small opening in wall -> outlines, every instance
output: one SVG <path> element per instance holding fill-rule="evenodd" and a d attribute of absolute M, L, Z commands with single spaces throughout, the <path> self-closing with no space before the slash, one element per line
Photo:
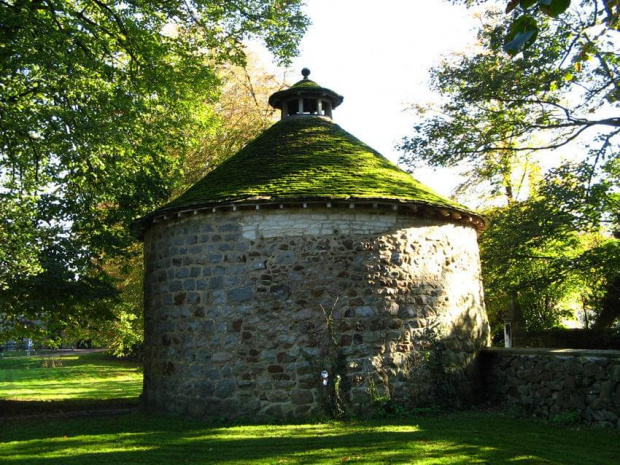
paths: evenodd
<path fill-rule="evenodd" d="M 298 100 L 296 99 L 288 102 L 287 103 L 287 116 L 294 115 L 298 113 Z"/>
<path fill-rule="evenodd" d="M 322 109 L 321 116 L 327 116 L 331 118 L 332 116 L 331 104 L 329 101 L 323 100 L 322 101 Z"/>
<path fill-rule="evenodd" d="M 313 99 L 312 99 L 307 98 L 303 99 L 303 113 L 305 114 L 309 114 L 314 115 L 318 114 L 318 105 L 317 100 Z"/>

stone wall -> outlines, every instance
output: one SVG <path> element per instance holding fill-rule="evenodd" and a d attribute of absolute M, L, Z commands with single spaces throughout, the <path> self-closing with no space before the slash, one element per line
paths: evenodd
<path fill-rule="evenodd" d="M 406 406 L 436 402 L 438 396 L 457 402 L 471 393 L 472 367 L 477 351 L 488 342 L 488 326 L 483 306 L 476 230 L 471 227 L 416 218 L 387 211 L 358 211 L 351 209 L 295 209 L 223 212 L 190 216 L 154 224 L 145 235 L 145 354 L 143 407 L 201 418 L 206 416 L 295 418 L 322 414 L 335 395 L 334 380 L 341 376 L 338 394 L 348 409 L 367 409 L 372 399 L 390 399 Z M 330 373 L 328 388 L 322 385 L 320 373 L 323 369 Z"/>
<path fill-rule="evenodd" d="M 573 415 L 582 421 L 620 428 L 620 351 L 603 351 L 568 349 L 485 349 L 480 353 L 484 368 L 487 399 L 494 403 L 506 406 L 516 406 L 528 413 L 551 419 L 567 414 Z"/>

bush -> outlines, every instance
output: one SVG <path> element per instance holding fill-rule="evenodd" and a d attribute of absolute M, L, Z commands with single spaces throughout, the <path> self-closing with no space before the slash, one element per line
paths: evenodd
<path fill-rule="evenodd" d="M 524 346 L 533 347 L 558 348 L 587 349 L 612 350 L 620 350 L 620 331 L 616 330 L 568 329 L 562 329 L 561 328 L 535 332 L 528 332 L 523 342 Z"/>

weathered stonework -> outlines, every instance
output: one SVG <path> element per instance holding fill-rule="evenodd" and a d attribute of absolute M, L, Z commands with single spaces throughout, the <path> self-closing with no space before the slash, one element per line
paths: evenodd
<path fill-rule="evenodd" d="M 366 409 L 373 398 L 389 398 L 404 406 L 425 405 L 443 396 L 455 401 L 470 394 L 471 368 L 478 350 L 488 342 L 488 326 L 483 306 L 476 230 L 470 226 L 400 215 L 395 211 L 362 210 L 325 207 L 235 211 L 199 214 L 153 224 L 145 234 L 145 335 L 146 357 L 142 403 L 147 409 L 162 410 L 199 418 L 207 416 L 295 418 L 322 414 L 329 389 L 322 386 L 320 371 L 328 370 L 331 384 L 339 374 L 341 395 L 350 409 Z"/>
<path fill-rule="evenodd" d="M 576 415 L 576 420 L 600 425 L 620 428 L 620 351 L 604 351 L 569 349 L 488 349 L 482 352 L 481 357 L 484 367 L 484 377 L 488 401 L 505 406 L 516 406 L 528 413 L 551 419 L 566 414 Z"/>

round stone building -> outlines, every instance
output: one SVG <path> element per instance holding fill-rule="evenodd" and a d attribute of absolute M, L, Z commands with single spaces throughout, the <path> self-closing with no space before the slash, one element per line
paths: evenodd
<path fill-rule="evenodd" d="M 332 111 L 342 103 L 344 97 L 311 81 L 305 69 L 303 80 L 271 96 L 269 103 L 282 112 L 282 119 L 202 179 L 180 197 L 138 221 L 145 251 L 145 350 L 143 408 L 196 417 L 296 418 L 386 408 L 461 403 L 473 396 L 476 352 L 488 343 L 489 331 L 483 301 L 477 236 L 485 221 L 473 212 L 438 195 L 333 122 Z"/>

